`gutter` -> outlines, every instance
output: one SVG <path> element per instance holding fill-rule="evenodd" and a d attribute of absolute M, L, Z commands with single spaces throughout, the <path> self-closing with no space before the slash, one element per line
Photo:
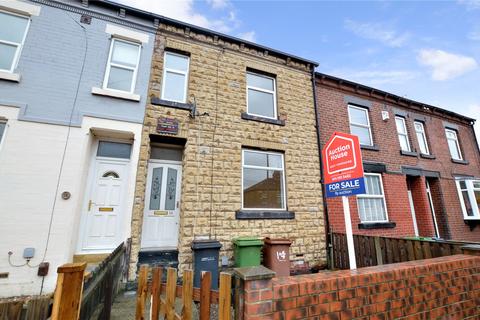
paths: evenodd
<path fill-rule="evenodd" d="M 331 245 L 329 219 L 326 195 L 326 191 L 324 187 L 324 179 L 322 153 L 322 147 L 321 143 L 320 130 L 319 113 L 317 101 L 316 90 L 316 77 L 314 68 L 312 68 L 312 85 L 314 105 L 316 125 L 316 130 L 318 151 L 320 168 L 321 180 L 320 180 L 322 191 L 322 199 L 324 211 L 324 221 L 326 245 L 326 251 L 327 263 L 329 266 L 332 262 L 330 258 L 330 249 Z"/>

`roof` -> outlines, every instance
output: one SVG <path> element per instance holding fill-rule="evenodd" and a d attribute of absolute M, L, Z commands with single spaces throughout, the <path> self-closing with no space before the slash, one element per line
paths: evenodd
<path fill-rule="evenodd" d="M 360 89 L 368 91 L 372 94 L 383 96 L 390 99 L 405 103 L 410 106 L 416 106 L 420 108 L 427 108 L 435 112 L 440 113 L 466 121 L 473 124 L 477 120 L 458 113 L 441 108 L 435 106 L 420 102 L 406 98 L 381 90 L 348 80 L 340 78 L 319 72 L 315 72 L 316 78 L 327 79 L 331 81 L 336 82 L 341 85 L 345 85 L 350 86 L 356 89 Z"/>
<path fill-rule="evenodd" d="M 303 58 L 268 47 L 264 46 L 245 40 L 214 31 L 209 29 L 190 24 L 177 20 L 143 10 L 135 8 L 122 4 L 108 0 L 91 0 L 92 4 L 118 9 L 124 9 L 131 13 L 140 17 L 159 19 L 159 22 L 182 28 L 190 28 L 191 31 L 216 36 L 221 39 L 237 44 L 244 44 L 250 47 L 261 51 L 265 51 L 283 58 L 289 58 L 307 64 L 311 64 L 315 67 L 319 65 L 317 62 Z"/>

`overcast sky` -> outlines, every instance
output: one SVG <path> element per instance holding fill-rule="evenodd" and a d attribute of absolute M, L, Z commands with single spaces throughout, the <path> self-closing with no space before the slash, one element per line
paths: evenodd
<path fill-rule="evenodd" d="M 475 118 L 480 118 L 480 0 L 436 1 L 398 1 L 394 2 L 384 1 L 362 2 L 295 1 L 171 0 L 117 0 L 119 2 L 238 37 L 320 62 L 318 71 L 355 81 L 409 98 L 457 112 Z M 475 127 L 480 137 L 480 122 Z"/>

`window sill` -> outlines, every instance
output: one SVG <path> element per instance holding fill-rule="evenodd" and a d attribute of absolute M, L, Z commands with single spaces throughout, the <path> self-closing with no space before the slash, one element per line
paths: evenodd
<path fill-rule="evenodd" d="M 156 97 L 152 97 L 151 100 L 151 104 L 174 108 L 179 109 L 185 110 L 192 111 L 194 107 L 194 105 L 190 103 L 185 103 L 177 102 L 166 100 L 161 99 Z"/>
<path fill-rule="evenodd" d="M 141 97 L 140 96 L 140 95 L 124 92 L 107 89 L 98 88 L 96 87 L 92 87 L 91 93 L 95 95 L 107 96 L 115 98 L 139 102 Z"/>
<path fill-rule="evenodd" d="M 379 222 L 377 223 L 359 223 L 358 226 L 359 229 L 367 230 L 370 229 L 389 229 L 397 227 L 395 222 Z"/>
<path fill-rule="evenodd" d="M 376 145 L 360 145 L 360 148 L 366 150 L 376 151 L 380 151 L 379 147 Z"/>
<path fill-rule="evenodd" d="M 12 73 L 4 71 L 0 71 L 0 79 L 15 82 L 20 82 L 21 76 L 20 74 L 16 73 Z"/>
<path fill-rule="evenodd" d="M 464 165 L 468 165 L 469 163 L 469 162 L 465 160 L 461 160 L 451 159 L 452 163 L 460 164 Z"/>
<path fill-rule="evenodd" d="M 402 150 L 400 150 L 400 154 L 406 156 L 414 157 L 418 157 L 418 156 L 417 152 L 408 151 Z"/>
<path fill-rule="evenodd" d="M 269 219 L 295 219 L 295 212 L 291 211 L 285 211 L 265 210 L 237 210 L 234 217 L 238 220 L 248 220 Z"/>
<path fill-rule="evenodd" d="M 468 218 L 464 217 L 464 220 L 465 224 L 469 226 L 471 232 L 472 231 L 473 231 L 477 225 L 480 225 L 480 217 L 470 217 Z"/>
<path fill-rule="evenodd" d="M 429 159 L 436 159 L 436 157 L 435 156 L 430 154 L 426 154 L 420 153 L 420 157 L 422 158 Z"/>
<path fill-rule="evenodd" d="M 266 123 L 283 126 L 285 126 L 285 120 L 281 120 L 275 119 L 266 118 L 258 116 L 251 115 L 245 112 L 241 114 L 241 118 L 245 120 L 249 120 Z"/>

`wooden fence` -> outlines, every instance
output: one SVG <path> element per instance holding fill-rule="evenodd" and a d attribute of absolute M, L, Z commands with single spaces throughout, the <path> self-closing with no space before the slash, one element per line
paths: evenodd
<path fill-rule="evenodd" d="M 81 305 L 80 320 L 86 320 L 90 319 L 94 316 L 98 319 L 109 319 L 113 300 L 118 293 L 121 281 L 128 263 L 128 259 L 126 255 L 126 251 L 127 245 L 123 242 L 85 278 Z"/>
<path fill-rule="evenodd" d="M 467 244 L 463 242 L 459 242 L 439 240 L 425 240 L 398 238 L 358 235 L 354 235 L 354 242 L 357 267 L 364 267 L 409 261 L 432 258 L 463 253 L 461 247 Z M 346 235 L 341 233 L 332 233 L 333 256 L 332 267 L 335 269 L 349 269 L 349 262 Z"/>
<path fill-rule="evenodd" d="M 226 273 L 221 273 L 219 291 L 211 290 L 211 276 L 210 272 L 206 272 L 202 273 L 201 284 L 200 288 L 193 288 L 193 271 L 189 270 L 184 271 L 183 276 L 183 286 L 177 285 L 177 270 L 173 268 L 167 268 L 167 281 L 165 285 L 161 280 L 163 272 L 161 267 L 155 267 L 151 269 L 151 282 L 148 281 L 150 268 L 142 265 L 139 272 L 136 311 L 136 320 L 141 320 L 145 319 L 145 308 L 147 300 L 151 296 L 150 319 L 157 320 L 162 316 L 166 320 L 189 320 L 193 319 L 193 302 L 199 302 L 199 320 L 210 320 L 211 304 L 218 304 L 218 314 L 217 318 L 220 320 L 231 320 L 231 275 Z M 175 312 L 176 298 L 181 298 L 181 313 Z"/>
<path fill-rule="evenodd" d="M 50 312 L 53 301 L 52 299 L 52 295 L 42 295 L 44 296 L 25 297 L 6 300 L 0 302 L 0 320 L 46 320 L 50 316 Z"/>

